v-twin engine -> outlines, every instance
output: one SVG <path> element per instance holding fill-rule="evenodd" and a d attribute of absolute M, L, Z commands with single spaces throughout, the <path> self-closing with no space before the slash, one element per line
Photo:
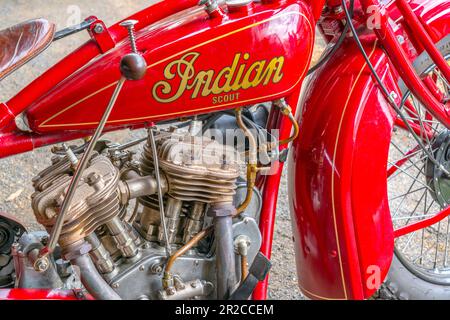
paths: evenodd
<path fill-rule="evenodd" d="M 57 278 L 49 283 L 54 287 L 66 287 L 71 285 L 66 280 L 69 275 L 73 278 L 74 274 L 67 271 L 69 265 L 80 268 L 82 284 L 89 292 L 102 298 L 102 290 L 123 299 L 206 299 L 226 297 L 232 288 L 237 286 L 241 275 L 242 258 L 250 265 L 260 249 L 261 239 L 257 223 L 260 207 L 260 195 L 255 188 L 252 203 L 241 216 L 235 215 L 236 207 L 247 194 L 245 179 L 240 178 L 239 155 L 234 147 L 222 144 L 212 139 L 195 135 L 195 122 L 189 130 L 174 128 L 155 131 L 150 135 L 139 158 L 122 146 L 103 141 L 96 149 L 76 191 L 70 209 L 65 217 L 59 243 L 61 254 L 54 257 L 55 262 L 41 268 L 43 272 L 52 272 Z M 36 192 L 32 195 L 32 206 L 37 220 L 50 232 L 55 224 L 72 177 L 82 153 L 82 147 L 72 148 L 66 146 L 53 157 L 51 166 L 40 173 L 33 181 Z M 20 286 L 27 287 L 37 275 L 33 260 L 25 262 L 21 259 L 23 265 L 19 280 Z M 195 235 L 213 225 L 215 231 L 196 243 Z M 195 243 L 173 261 L 167 258 L 191 242 Z M 159 178 L 156 173 L 153 149 L 156 150 Z M 25 241 L 20 240 L 19 246 L 25 246 Z"/>

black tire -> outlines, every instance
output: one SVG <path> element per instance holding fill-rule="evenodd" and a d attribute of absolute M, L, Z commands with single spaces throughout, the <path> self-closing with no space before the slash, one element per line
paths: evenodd
<path fill-rule="evenodd" d="M 388 276 L 383 286 L 382 291 L 380 294 L 381 298 L 385 297 L 389 299 L 410 300 L 450 300 L 450 286 L 440 285 L 429 282 L 417 276 L 406 267 L 396 255 L 394 256 Z"/>
<path fill-rule="evenodd" d="M 388 276 L 379 294 L 380 298 L 410 300 L 450 300 L 450 285 L 437 284 L 423 278 L 413 272 L 395 253 L 393 259 Z M 434 63 L 426 53 L 422 53 L 414 62 L 414 66 L 419 74 L 423 74 L 432 67 Z M 436 44 L 444 57 L 450 57 L 450 35 L 449 35 Z M 399 85 L 404 94 L 407 90 L 402 81 Z"/>

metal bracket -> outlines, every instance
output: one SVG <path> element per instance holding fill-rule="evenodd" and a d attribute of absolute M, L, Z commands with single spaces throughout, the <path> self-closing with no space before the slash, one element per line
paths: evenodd
<path fill-rule="evenodd" d="M 101 52 L 104 53 L 115 47 L 116 44 L 104 22 L 94 17 L 95 21 L 89 25 L 88 29 L 89 35 L 90 33 L 91 38 L 95 40 Z"/>

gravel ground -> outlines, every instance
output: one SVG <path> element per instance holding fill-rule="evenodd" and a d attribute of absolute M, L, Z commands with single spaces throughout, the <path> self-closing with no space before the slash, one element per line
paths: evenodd
<path fill-rule="evenodd" d="M 95 15 L 102 19 L 109 25 L 131 13 L 143 8 L 155 1 L 141 0 L 111 0 L 105 1 L 77 0 L 62 0 L 58 1 L 46 0 L 2 0 L 0 11 L 0 29 L 4 28 L 28 19 L 42 17 L 57 23 L 58 30 L 74 23 L 79 17 L 84 18 L 91 15 Z M 30 196 L 33 191 L 31 180 L 36 174 L 50 164 L 50 155 L 49 148 L 45 148 L 26 154 L 17 156 L 0 161 L 0 209 L 15 215 L 32 230 L 41 229 L 35 220 L 30 207 Z M 280 190 L 272 260 L 274 264 L 270 278 L 270 299 L 302 299 L 303 297 L 298 288 L 290 221 L 287 194 L 286 174 L 284 174 Z M 88 37 L 83 33 L 57 42 L 41 55 L 0 84 L 0 101 L 5 101 L 33 79 L 59 60 L 66 54 L 78 47 Z M 131 137 L 141 136 L 142 132 L 123 132 L 110 135 L 113 140 L 125 141 Z M 320 53 L 321 45 L 317 45 L 316 60 Z"/>

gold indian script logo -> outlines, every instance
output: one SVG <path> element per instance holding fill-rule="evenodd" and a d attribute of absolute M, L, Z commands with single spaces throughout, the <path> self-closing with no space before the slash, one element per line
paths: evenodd
<path fill-rule="evenodd" d="M 217 95 L 234 93 L 240 90 L 245 90 L 261 86 L 265 86 L 271 83 L 277 84 L 283 79 L 284 56 L 276 57 L 271 60 L 261 60 L 249 64 L 250 57 L 250 53 L 237 53 L 234 58 L 231 66 L 226 67 L 218 72 L 214 70 L 204 70 L 198 71 L 196 67 L 196 63 L 201 53 L 191 52 L 186 54 L 178 60 L 173 61 L 167 65 L 164 71 L 165 80 L 160 81 L 155 84 L 152 91 L 154 99 L 161 103 L 170 103 L 180 98 L 185 92 L 190 91 L 192 100 L 198 97 L 206 97 L 210 95 Z"/>

